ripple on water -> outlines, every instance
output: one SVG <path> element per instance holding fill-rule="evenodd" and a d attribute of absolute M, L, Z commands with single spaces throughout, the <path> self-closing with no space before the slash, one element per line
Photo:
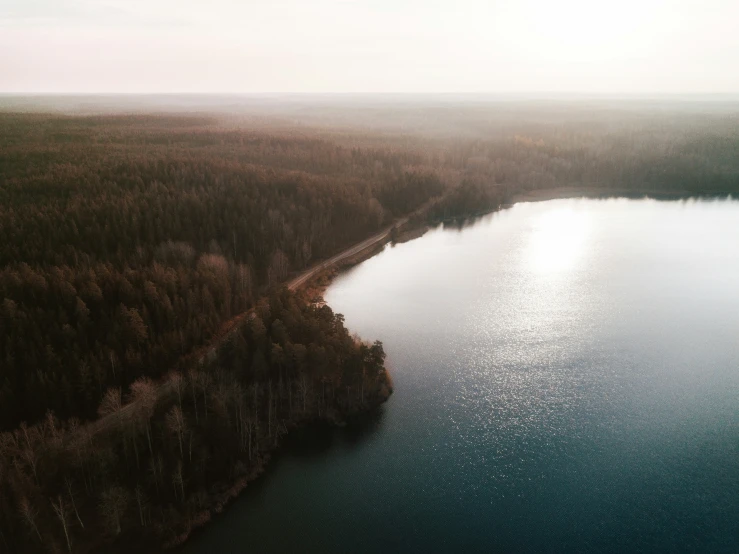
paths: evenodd
<path fill-rule="evenodd" d="M 349 552 L 639 552 L 739 552 L 739 277 L 739 202 L 686 202 L 564 200 L 526 204 L 484 218 L 461 231 L 438 229 L 415 241 L 389 248 L 337 280 L 326 293 L 327 301 L 361 337 L 384 341 L 396 388 L 379 421 L 361 440 L 344 441 L 342 431 L 334 434 L 322 456 L 308 460 L 287 453 L 256 494 L 248 495 L 189 546 L 189 552 L 294 551 Z"/>

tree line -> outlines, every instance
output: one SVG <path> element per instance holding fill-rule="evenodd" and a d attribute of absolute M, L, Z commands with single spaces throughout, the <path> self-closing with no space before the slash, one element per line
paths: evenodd
<path fill-rule="evenodd" d="M 142 375 L 156 379 L 168 371 L 177 359 L 208 340 L 223 322 L 250 307 L 264 288 L 282 282 L 289 274 L 362 239 L 442 191 L 441 179 L 427 170 L 409 165 L 416 158 L 388 152 L 345 148 L 317 138 L 277 137 L 213 128 L 210 121 L 126 117 L 96 118 L 46 118 L 0 115 L 2 129 L 0 200 L 0 342 L 0 428 L 12 428 L 22 421 L 37 421 L 50 409 L 61 418 L 93 419 L 104 391 L 111 386 L 126 387 Z"/>
<path fill-rule="evenodd" d="M 441 197 L 427 216 L 433 220 L 468 216 L 495 209 L 520 191 L 562 186 L 614 191 L 720 194 L 739 193 L 738 128 L 708 116 L 677 119 L 599 116 L 589 121 L 478 119 L 479 110 L 460 114 L 455 136 L 411 129 L 394 136 L 357 128 L 349 130 L 243 126 L 216 116 L 156 115 L 72 116 L 0 113 L 0 380 L 0 545 L 0 552 L 85 551 L 109 543 L 175 544 L 207 516 L 213 503 L 223 501 L 262 468 L 269 452 L 290 427 L 312 420 L 338 421 L 381 401 L 391 391 L 381 344 L 366 345 L 350 336 L 340 315 L 280 288 L 288 276 L 373 233 L 432 198 Z M 248 309 L 252 312 L 206 364 L 186 357 Z"/>
<path fill-rule="evenodd" d="M 365 344 L 348 334 L 341 317 L 326 306 L 317 306 L 285 289 L 273 289 L 269 296 L 260 300 L 248 321 L 235 332 L 210 363 L 190 364 L 184 371 L 172 373 L 160 388 L 148 377 L 138 377 L 128 388 L 112 387 L 105 390 L 98 408 L 98 425 L 83 425 L 77 417 L 61 420 L 50 411 L 36 425 L 21 424 L 17 429 L 0 434 L 0 544 L 10 552 L 86 551 L 115 540 L 127 545 L 146 544 L 176 545 L 195 526 L 208 519 L 213 504 L 227 500 L 234 490 L 261 470 L 270 452 L 288 430 L 306 420 L 342 421 L 348 416 L 381 402 L 390 394 L 391 384 L 384 367 L 385 355 L 381 343 Z"/>

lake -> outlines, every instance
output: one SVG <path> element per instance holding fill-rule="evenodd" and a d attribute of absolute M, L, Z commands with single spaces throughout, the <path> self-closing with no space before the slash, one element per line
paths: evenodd
<path fill-rule="evenodd" d="M 324 298 L 364 340 L 383 340 L 396 389 L 389 402 L 368 420 L 342 430 L 316 429 L 295 434 L 263 478 L 185 546 L 187 553 L 288 552 L 360 553 L 376 552 L 739 552 L 739 200 L 682 201 L 570 199 L 520 204 L 459 227 L 438 227 L 417 240 L 393 246 L 337 278 Z"/>

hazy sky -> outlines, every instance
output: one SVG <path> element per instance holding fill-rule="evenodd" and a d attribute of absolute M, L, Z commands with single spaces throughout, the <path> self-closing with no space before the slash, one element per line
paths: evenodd
<path fill-rule="evenodd" d="M 739 0 L 507 0 L 69 0 L 0 0 L 0 92 L 503 92 L 682 93 L 739 92 Z"/>

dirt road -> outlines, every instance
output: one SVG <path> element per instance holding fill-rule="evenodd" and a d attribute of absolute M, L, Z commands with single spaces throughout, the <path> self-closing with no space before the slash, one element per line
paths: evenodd
<path fill-rule="evenodd" d="M 287 288 L 291 290 L 297 290 L 318 273 L 339 263 L 365 250 L 381 243 L 387 239 L 394 228 L 398 228 L 406 224 L 412 216 L 420 214 L 442 198 L 438 197 L 429 201 L 407 216 L 400 218 L 378 233 L 346 249 L 332 257 L 305 270 L 287 282 Z M 254 311 L 250 310 L 236 316 L 224 323 L 220 330 L 208 344 L 198 349 L 188 357 L 201 363 L 216 353 L 219 346 L 231 337 L 239 328 L 242 323 L 250 318 Z M 125 405 L 118 411 L 90 423 L 89 428 L 92 435 L 115 428 L 135 413 L 137 407 L 134 402 Z M 169 396 L 174 396 L 177 389 L 177 381 L 180 377 L 175 370 L 157 384 L 157 396 L 159 400 Z"/>
<path fill-rule="evenodd" d="M 318 273 L 337 264 L 342 261 L 359 253 L 385 240 L 396 226 L 404 225 L 409 219 L 406 217 L 399 220 L 379 233 L 345 250 L 323 262 L 316 265 L 303 272 L 288 282 L 287 288 L 291 290 L 295 290 L 299 288 Z"/>

